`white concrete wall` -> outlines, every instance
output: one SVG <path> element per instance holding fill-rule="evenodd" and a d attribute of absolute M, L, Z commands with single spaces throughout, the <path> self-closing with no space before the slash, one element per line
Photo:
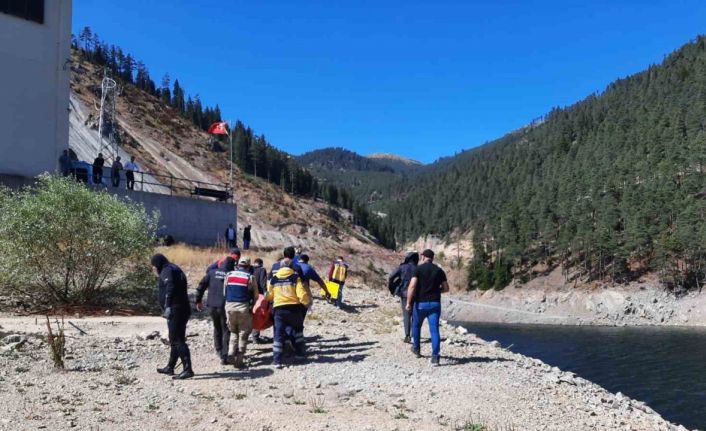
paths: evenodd
<path fill-rule="evenodd" d="M 46 0 L 44 25 L 0 13 L 0 174 L 9 174 L 33 177 L 43 172 L 51 172 L 58 169 L 58 159 L 62 151 L 68 147 L 70 62 L 71 24 L 72 0 Z"/>
<path fill-rule="evenodd" d="M 237 208 L 235 204 L 219 202 L 210 200 L 168 195 L 162 194 L 127 190 L 123 188 L 101 187 L 99 189 L 127 200 L 141 203 L 150 214 L 157 209 L 160 215 L 157 235 L 171 235 L 175 241 L 204 246 L 214 246 L 218 240 L 223 238 L 223 234 L 229 223 L 236 225 L 237 215 Z"/>

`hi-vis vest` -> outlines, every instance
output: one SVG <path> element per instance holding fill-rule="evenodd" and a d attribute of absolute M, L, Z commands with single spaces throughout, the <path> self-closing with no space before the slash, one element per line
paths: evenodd
<path fill-rule="evenodd" d="M 347 275 L 348 266 L 342 262 L 334 262 L 331 280 L 340 284 L 345 283 Z"/>
<path fill-rule="evenodd" d="M 283 267 L 276 271 L 272 276 L 268 284 L 267 300 L 274 302 L 274 308 L 285 305 L 294 305 L 301 304 L 307 306 L 311 303 L 311 298 L 307 289 L 303 286 L 302 281 L 298 274 L 292 269 L 288 267 Z"/>
<path fill-rule="evenodd" d="M 244 270 L 237 269 L 237 270 L 229 272 L 226 277 L 225 284 L 225 296 L 226 302 L 249 302 L 253 299 L 249 287 L 250 273 Z"/>

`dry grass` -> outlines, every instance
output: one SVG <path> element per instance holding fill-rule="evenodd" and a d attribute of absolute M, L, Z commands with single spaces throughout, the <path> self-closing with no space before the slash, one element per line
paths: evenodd
<path fill-rule="evenodd" d="M 194 269 L 204 269 L 212 263 L 220 258 L 227 252 L 222 249 L 197 247 L 181 244 L 177 244 L 169 247 L 157 247 L 156 252 L 164 254 L 169 260 L 183 268 Z"/>
<path fill-rule="evenodd" d="M 157 247 L 155 252 L 164 254 L 169 260 L 186 270 L 201 270 L 223 257 L 228 251 L 222 248 L 206 247 L 198 247 L 186 245 L 181 243 L 168 247 Z M 267 268 L 281 255 L 281 251 L 261 251 L 251 250 L 247 251 L 243 250 L 243 256 L 251 257 L 251 261 L 258 257 L 262 258 Z"/>

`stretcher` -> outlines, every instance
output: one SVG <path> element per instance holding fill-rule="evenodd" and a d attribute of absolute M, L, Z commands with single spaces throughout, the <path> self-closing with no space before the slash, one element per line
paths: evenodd
<path fill-rule="evenodd" d="M 339 284 L 331 281 L 326 281 L 325 283 L 328 290 L 331 295 L 332 300 L 333 299 L 337 299 L 338 297 L 339 288 Z M 322 289 L 320 289 L 320 294 L 321 296 L 325 296 L 326 292 Z"/>

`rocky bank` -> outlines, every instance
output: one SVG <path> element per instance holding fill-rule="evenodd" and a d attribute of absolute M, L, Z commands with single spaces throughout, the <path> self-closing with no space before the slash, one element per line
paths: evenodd
<path fill-rule="evenodd" d="M 179 383 L 156 373 L 154 368 L 164 365 L 167 355 L 165 320 L 158 317 L 116 317 L 68 318 L 88 334 L 84 336 L 67 323 L 68 371 L 53 370 L 43 338 L 46 331 L 42 318 L 7 316 L 0 318 L 4 340 L 0 355 L 0 402 L 3 406 L 0 429 L 51 429 L 130 430 L 134 429 L 247 430 L 455 430 L 473 429 L 552 430 L 674 430 L 682 428 L 667 422 L 643 403 L 610 393 L 591 382 L 482 340 L 462 329 L 443 324 L 442 366 L 434 367 L 429 363 L 430 345 L 426 341 L 422 347 L 423 359 L 415 359 L 402 341 L 402 331 L 398 317 L 399 303 L 383 293 L 360 289 L 348 289 L 349 308 L 340 311 L 318 299 L 306 322 L 309 361 L 279 370 L 271 367 L 271 344 L 251 345 L 248 355 L 249 368 L 241 372 L 220 364 L 213 350 L 209 320 L 199 315 L 189 323 L 188 332 L 197 377 Z M 486 428 L 472 428 L 471 424 L 485 424 Z"/>

